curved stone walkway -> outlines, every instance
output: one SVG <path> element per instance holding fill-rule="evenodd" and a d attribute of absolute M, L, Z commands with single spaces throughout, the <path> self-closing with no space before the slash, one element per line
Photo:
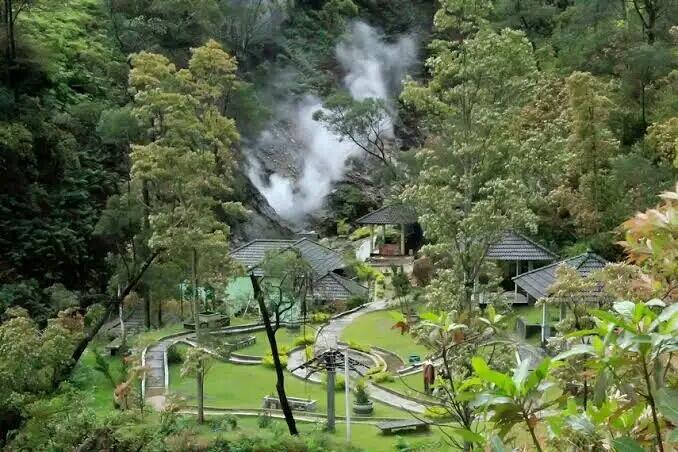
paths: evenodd
<path fill-rule="evenodd" d="M 358 318 L 368 313 L 378 311 L 389 309 L 390 307 L 389 303 L 384 301 L 379 301 L 366 304 L 360 309 L 347 314 L 331 319 L 318 333 L 316 337 L 315 352 L 317 354 L 337 345 L 343 331 L 347 326 Z M 420 414 L 424 412 L 426 407 L 422 404 L 409 399 L 384 390 L 370 382 L 367 386 L 371 398 L 379 402 L 410 412 Z M 288 370 L 292 370 L 303 364 L 305 359 L 303 349 L 291 354 L 288 361 Z M 307 379 L 313 382 L 320 382 L 320 375 L 314 374 L 307 378 L 305 370 L 298 369 L 293 373 L 297 378 Z"/>

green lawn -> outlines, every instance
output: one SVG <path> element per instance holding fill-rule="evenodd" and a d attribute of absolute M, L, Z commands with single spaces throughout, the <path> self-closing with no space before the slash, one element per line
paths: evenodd
<path fill-rule="evenodd" d="M 247 366 L 220 362 L 215 362 L 207 375 L 205 385 L 205 405 L 210 407 L 225 408 L 261 408 L 264 396 L 275 394 L 275 371 L 261 365 Z M 325 387 L 320 384 L 305 382 L 287 373 L 284 380 L 288 396 L 307 398 L 317 400 L 318 404 L 317 413 L 325 413 L 327 408 Z M 190 400 L 195 400 L 196 385 L 194 378 L 181 378 L 180 373 L 180 365 L 170 365 L 170 391 L 186 397 Z M 408 417 L 407 413 L 387 405 L 375 404 L 374 416 L 387 417 Z M 337 415 L 341 415 L 345 412 L 344 391 L 336 393 L 335 403 Z"/>
<path fill-rule="evenodd" d="M 379 384 L 402 394 L 424 400 L 429 399 L 430 398 L 423 393 L 424 389 L 423 380 L 423 373 L 418 373 L 402 377 L 395 375 L 394 381 L 381 383 Z M 435 400 L 432 397 L 431 400 Z"/>
<path fill-rule="evenodd" d="M 431 352 L 423 345 L 416 343 L 413 337 L 408 334 L 402 335 L 399 329 L 391 329 L 396 322 L 394 315 L 398 311 L 379 311 L 366 314 L 359 317 L 345 328 L 342 334 L 342 340 L 347 341 L 351 340 L 366 345 L 372 345 L 380 347 L 396 353 L 406 362 L 409 354 L 418 354 L 422 359 Z"/>
<path fill-rule="evenodd" d="M 82 389 L 90 389 L 92 396 L 90 407 L 99 414 L 103 414 L 114 409 L 113 402 L 113 395 L 114 387 L 108 379 L 100 372 L 95 369 L 95 355 L 91 348 L 88 348 L 78 362 L 74 370 L 71 380 L 76 386 Z M 110 365 L 111 372 L 116 380 L 122 376 L 122 364 L 119 358 L 106 356 L 105 350 L 101 346 L 100 351 L 104 357 L 105 361 Z"/>
<path fill-rule="evenodd" d="M 529 324 L 541 324 L 542 320 L 542 307 L 532 306 L 515 306 L 514 309 L 516 316 L 521 318 Z M 547 306 L 547 319 L 550 319 L 551 323 L 559 321 L 559 308 L 552 306 Z"/>
<path fill-rule="evenodd" d="M 250 346 L 241 349 L 236 352 L 238 353 L 256 356 L 262 356 L 270 352 L 270 347 L 267 336 L 264 330 L 250 333 L 243 333 L 242 336 L 254 335 L 256 338 L 256 343 Z M 282 327 L 276 334 L 276 340 L 279 348 L 285 346 L 290 349 L 294 347 L 294 343 L 296 339 L 302 336 L 303 329 L 293 331 Z M 306 332 L 307 336 L 315 336 L 315 329 L 307 325 Z"/>

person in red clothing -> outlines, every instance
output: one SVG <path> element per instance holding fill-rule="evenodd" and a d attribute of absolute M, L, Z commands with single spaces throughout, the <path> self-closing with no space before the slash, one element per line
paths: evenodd
<path fill-rule="evenodd" d="M 429 358 L 424 362 L 423 367 L 424 389 L 426 394 L 430 395 L 432 392 L 432 387 L 434 383 L 435 379 L 435 368 Z"/>

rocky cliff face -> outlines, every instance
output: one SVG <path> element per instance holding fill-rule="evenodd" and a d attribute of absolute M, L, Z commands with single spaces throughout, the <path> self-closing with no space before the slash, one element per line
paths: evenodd
<path fill-rule="evenodd" d="M 232 226 L 231 237 L 234 246 L 240 245 L 255 239 L 265 238 L 274 239 L 285 239 L 294 237 L 293 226 L 278 215 L 258 189 L 255 187 L 247 176 L 247 170 L 244 166 L 240 168 L 237 181 L 242 198 L 238 200 L 247 208 L 248 212 L 245 220 Z"/>

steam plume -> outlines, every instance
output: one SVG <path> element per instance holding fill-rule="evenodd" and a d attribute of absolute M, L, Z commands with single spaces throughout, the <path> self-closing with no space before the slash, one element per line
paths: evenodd
<path fill-rule="evenodd" d="M 309 94 L 301 102 L 287 109 L 288 119 L 293 126 L 291 131 L 303 161 L 297 181 L 273 173 L 267 180 L 261 173 L 260 165 L 252 159 L 250 167 L 250 178 L 280 216 L 293 222 L 299 222 L 308 214 L 322 207 L 325 197 L 330 193 L 333 183 L 342 179 L 345 173 L 348 159 L 360 152 L 353 144 L 342 140 L 312 118 L 313 113 L 323 108 L 321 100 Z M 346 74 L 343 81 L 346 89 L 354 99 L 378 98 L 388 100 L 399 93 L 401 81 L 416 59 L 416 46 L 412 37 L 404 36 L 392 43 L 387 42 L 369 25 L 358 21 L 351 24 L 350 31 L 335 49 L 337 59 Z M 262 137 L 271 140 L 271 132 L 265 132 Z"/>

